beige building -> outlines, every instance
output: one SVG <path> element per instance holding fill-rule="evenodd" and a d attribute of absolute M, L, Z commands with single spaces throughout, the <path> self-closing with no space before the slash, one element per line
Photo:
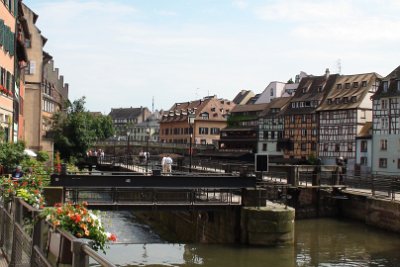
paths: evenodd
<path fill-rule="evenodd" d="M 26 123 L 25 126 L 25 138 L 27 147 L 37 151 L 40 150 L 48 152 L 51 156 L 53 153 L 53 140 L 48 137 L 47 133 L 50 128 L 52 115 L 56 112 L 61 109 L 62 105 L 68 98 L 68 84 L 64 84 L 63 76 L 59 76 L 59 70 L 54 68 L 54 63 L 51 56 L 42 49 L 48 40 L 42 34 L 35 24 L 39 16 L 23 4 L 23 10 L 31 36 L 30 41 L 27 45 L 27 52 L 29 60 L 28 65 L 25 70 L 25 80 L 26 82 L 24 107 Z"/>
<path fill-rule="evenodd" d="M 212 144 L 217 145 L 220 138 L 220 130 L 226 127 L 227 123 L 227 116 L 236 105 L 230 100 L 218 99 L 215 95 L 198 100 L 174 104 L 172 108 L 163 115 L 160 122 L 160 142 L 188 144 L 190 141 L 190 127 L 188 119 L 188 114 L 195 114 L 194 123 L 192 126 L 193 131 L 192 140 L 193 144 Z"/>

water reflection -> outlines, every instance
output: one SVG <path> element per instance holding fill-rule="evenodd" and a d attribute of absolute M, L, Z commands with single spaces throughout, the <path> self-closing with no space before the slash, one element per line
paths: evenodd
<path fill-rule="evenodd" d="M 377 230 L 355 222 L 341 221 L 327 219 L 296 221 L 296 241 L 294 246 L 290 246 L 275 248 L 211 245 L 185 244 L 169 244 L 165 243 L 147 227 L 134 222 L 134 217 L 128 212 L 119 212 L 111 215 L 113 222 L 113 228 L 117 231 L 118 239 L 131 244 L 116 244 L 111 246 L 107 253 L 107 257 L 113 262 L 120 266 L 173 266 L 240 267 L 244 266 L 259 267 L 272 266 L 276 267 L 315 266 L 400 266 L 400 259 L 397 252 L 400 245 L 400 237 L 395 234 Z"/>

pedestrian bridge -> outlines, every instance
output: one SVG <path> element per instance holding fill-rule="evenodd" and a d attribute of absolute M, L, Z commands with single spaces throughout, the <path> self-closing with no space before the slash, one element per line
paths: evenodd
<path fill-rule="evenodd" d="M 89 207 L 105 210 L 111 209 L 148 210 L 157 210 L 161 209 L 176 210 L 186 209 L 211 210 L 225 208 L 228 206 L 242 206 L 242 190 L 246 188 L 256 188 L 256 178 L 242 176 L 210 174 L 193 175 L 185 173 L 170 175 L 147 175 L 131 173 L 96 173 L 96 175 L 91 175 L 79 173 L 73 174 L 55 174 L 51 176 L 51 181 L 50 186 L 63 187 L 63 200 L 68 201 L 77 202 L 86 201 Z"/>

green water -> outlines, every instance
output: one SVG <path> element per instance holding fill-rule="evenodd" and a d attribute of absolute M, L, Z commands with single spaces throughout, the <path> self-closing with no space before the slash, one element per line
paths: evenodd
<path fill-rule="evenodd" d="M 134 218 L 128 213 L 113 214 L 113 227 L 119 236 L 119 241 L 126 244 L 113 244 L 107 252 L 107 258 L 119 266 L 181 266 L 232 267 L 247 266 L 251 267 L 266 266 L 278 267 L 313 266 L 400 266 L 400 235 L 378 230 L 353 221 L 343 221 L 327 219 L 296 221 L 295 237 L 296 235 L 295 245 L 277 248 L 249 247 L 229 245 L 181 244 L 167 244 L 147 227 L 134 222 Z"/>

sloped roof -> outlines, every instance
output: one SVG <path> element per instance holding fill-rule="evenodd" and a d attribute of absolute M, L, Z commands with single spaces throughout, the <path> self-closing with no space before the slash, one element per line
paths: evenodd
<path fill-rule="evenodd" d="M 366 122 L 362 128 L 361 129 L 357 136 L 359 138 L 363 138 L 370 137 L 373 135 L 371 134 L 372 128 L 372 122 Z"/>
<path fill-rule="evenodd" d="M 337 110 L 346 109 L 351 109 L 358 108 L 366 96 L 368 92 L 372 92 L 376 83 L 376 79 L 380 76 L 375 73 L 364 73 L 366 74 L 342 75 L 338 76 L 336 82 L 331 89 L 325 99 L 317 109 L 317 111 Z M 363 86 L 363 82 L 367 82 L 365 86 Z M 346 89 L 346 83 L 350 87 Z"/>
<path fill-rule="evenodd" d="M 333 86 L 339 74 L 330 74 L 332 75 L 314 76 L 310 76 L 302 78 L 296 91 L 294 95 L 290 101 L 290 103 L 296 102 L 311 101 L 316 101 L 320 102 L 324 100 L 329 91 Z M 299 114 L 307 114 L 315 112 L 317 107 L 311 107 L 293 108 L 289 103 L 284 111 L 284 115 Z"/>
<path fill-rule="evenodd" d="M 241 92 L 239 92 L 233 100 L 234 103 L 238 105 L 241 104 L 246 104 L 241 102 L 246 102 L 249 100 L 245 100 L 252 97 L 255 95 L 251 90 L 241 90 Z"/>
<path fill-rule="evenodd" d="M 376 92 L 372 98 L 375 100 L 383 97 L 387 97 L 400 96 L 400 92 L 397 88 L 397 81 L 400 80 L 400 66 L 399 66 L 395 69 L 388 75 L 384 78 L 380 79 L 383 81 L 389 82 L 388 90 L 384 93 L 383 86 L 383 82 L 381 82 Z"/>
<path fill-rule="evenodd" d="M 272 109 L 277 109 L 279 108 L 281 110 L 288 104 L 292 97 L 280 97 L 278 98 L 272 99 L 265 110 L 261 113 L 260 112 L 260 117 L 263 117 L 271 115 L 276 115 L 276 113 L 272 113 Z"/>
<path fill-rule="evenodd" d="M 168 122 L 187 121 L 189 113 L 194 113 L 196 117 L 195 120 L 201 120 L 201 114 L 205 113 L 205 112 L 209 114 L 209 120 L 226 120 L 225 115 L 230 112 L 236 106 L 232 101 L 223 99 L 218 99 L 214 96 L 212 97 L 206 97 L 202 99 L 198 100 L 178 103 L 176 103 L 167 111 L 163 115 L 160 122 Z"/>
<path fill-rule="evenodd" d="M 237 105 L 232 109 L 231 113 L 248 112 L 258 111 L 262 111 L 266 109 L 268 105 L 268 103 L 263 103 L 261 104 L 253 104 Z"/>
<path fill-rule="evenodd" d="M 113 120 L 118 119 L 134 119 L 140 116 L 144 110 L 144 109 L 148 109 L 146 108 L 141 107 L 139 108 L 115 108 L 117 109 L 112 108 L 111 113 L 110 111 L 109 115 Z"/>

